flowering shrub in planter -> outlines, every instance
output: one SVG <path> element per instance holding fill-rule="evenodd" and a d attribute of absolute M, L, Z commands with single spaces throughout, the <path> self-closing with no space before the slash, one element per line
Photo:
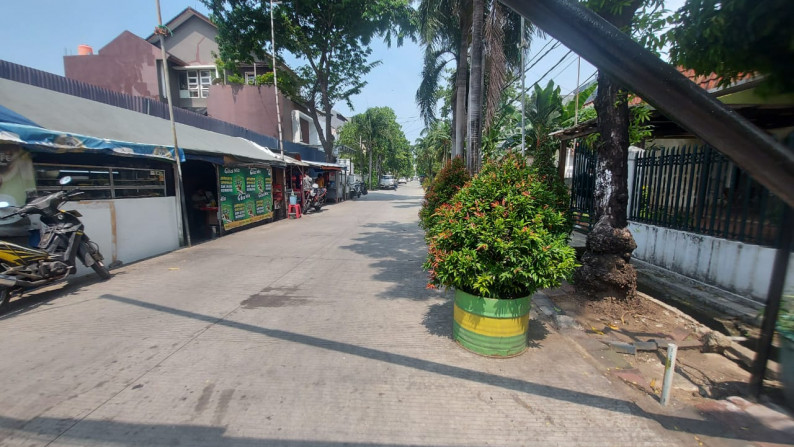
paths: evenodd
<path fill-rule="evenodd" d="M 425 227 L 429 246 L 427 259 L 424 266 L 430 274 L 429 287 L 444 285 L 479 297 L 509 300 L 531 296 L 537 289 L 558 286 L 561 280 L 570 278 L 576 266 L 574 250 L 568 244 L 568 236 L 571 228 L 564 209 L 560 209 L 559 191 L 549 187 L 551 180 L 516 154 L 508 154 L 500 161 L 486 163 L 481 172 L 456 194 L 449 203 L 443 204 L 436 210 L 431 225 Z"/>
<path fill-rule="evenodd" d="M 432 224 L 434 220 L 434 213 L 440 205 L 447 203 L 470 178 L 464 162 L 461 157 L 456 157 L 444 166 L 426 190 L 425 197 L 421 208 L 419 212 L 420 222 L 420 226 L 425 229 L 429 228 Z"/>

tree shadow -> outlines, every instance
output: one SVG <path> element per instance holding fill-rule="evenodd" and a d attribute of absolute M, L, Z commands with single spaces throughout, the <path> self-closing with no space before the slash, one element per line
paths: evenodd
<path fill-rule="evenodd" d="M 424 234 L 416 222 L 403 223 L 391 221 L 364 225 L 362 233 L 348 245 L 339 247 L 375 260 L 371 265 L 376 271 L 372 279 L 392 284 L 377 295 L 382 298 L 400 299 L 425 300 L 432 297 L 437 297 L 439 292 L 426 289 L 426 273 L 422 268 L 422 264 L 426 255 L 426 247 L 424 239 Z"/>
<path fill-rule="evenodd" d="M 452 329 L 454 300 L 450 298 L 443 302 L 430 305 L 423 317 L 422 323 L 431 335 L 452 339 Z"/>

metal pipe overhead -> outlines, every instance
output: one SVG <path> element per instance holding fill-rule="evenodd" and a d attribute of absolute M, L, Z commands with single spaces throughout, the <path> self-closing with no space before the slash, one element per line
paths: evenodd
<path fill-rule="evenodd" d="M 658 109 L 679 125 L 701 138 L 727 156 L 789 205 L 794 207 L 794 153 L 735 112 L 731 110 L 683 75 L 593 12 L 576 2 L 565 0 L 501 0 L 507 5 L 593 64 Z"/>

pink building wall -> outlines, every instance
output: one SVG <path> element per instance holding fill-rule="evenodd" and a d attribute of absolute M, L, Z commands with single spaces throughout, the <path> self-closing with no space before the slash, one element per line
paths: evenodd
<path fill-rule="evenodd" d="M 232 85 L 212 85 L 207 100 L 207 113 L 210 117 L 229 122 L 268 136 L 278 137 L 277 116 L 276 114 L 274 88 L 270 86 Z M 292 136 L 292 129 L 291 112 L 296 108 L 292 102 L 280 94 L 279 103 L 281 110 L 281 115 L 283 139 L 289 141 Z"/>
<path fill-rule="evenodd" d="M 160 99 L 157 71 L 157 61 L 160 57 L 160 49 L 128 31 L 125 31 L 93 55 L 64 56 L 64 65 L 65 77 L 95 85 L 130 95 L 141 96 L 156 99 Z"/>

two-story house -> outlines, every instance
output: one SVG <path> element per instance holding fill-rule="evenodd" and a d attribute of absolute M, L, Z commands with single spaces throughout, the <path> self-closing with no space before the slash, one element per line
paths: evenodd
<path fill-rule="evenodd" d="M 275 90 L 272 86 L 234 85 L 226 84 L 226 74 L 218 71 L 214 60 L 218 53 L 217 28 L 208 17 L 189 7 L 165 24 L 171 34 L 164 37 L 167 61 L 163 69 L 159 35 L 153 34 L 144 39 L 128 31 L 124 31 L 95 54 L 91 48 L 82 45 L 76 56 L 64 56 L 65 77 L 127 94 L 165 101 L 170 93 L 175 106 L 231 123 L 265 135 L 278 137 Z M 284 140 L 316 146 L 320 145 L 318 134 L 306 107 L 279 94 L 282 123 L 282 134 Z M 272 70 L 271 64 L 267 61 L 240 65 L 240 71 L 251 84 L 256 76 Z M 345 117 L 335 112 L 332 118 L 332 133 L 346 121 Z M 164 72 L 168 76 L 171 92 L 165 90 Z M 320 117 L 321 126 L 326 121 Z"/>

